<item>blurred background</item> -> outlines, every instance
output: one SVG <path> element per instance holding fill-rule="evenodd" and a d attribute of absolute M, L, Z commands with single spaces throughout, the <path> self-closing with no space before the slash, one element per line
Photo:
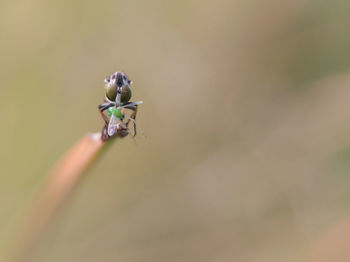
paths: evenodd
<path fill-rule="evenodd" d="M 345 253 L 335 251 L 327 243 L 327 236 L 348 223 L 350 212 L 350 64 L 349 1 L 342 0 L 250 1 L 237 0 L 121 1 L 88 1 L 0 0 L 0 115 L 1 119 L 0 176 L 0 261 L 9 248 L 8 244 L 33 196 L 45 179 L 47 171 L 84 133 L 102 130 L 103 122 L 96 107 L 104 98 L 103 78 L 115 71 L 125 71 L 133 81 L 133 101 L 143 100 L 138 115 L 138 125 L 147 137 L 138 136 L 134 141 L 129 137 L 112 145 L 90 172 L 55 220 L 27 261 L 104 261 L 202 261 L 224 262 L 229 261 L 332 261 L 350 261 Z M 350 239 L 349 235 L 334 237 L 338 246 Z"/>

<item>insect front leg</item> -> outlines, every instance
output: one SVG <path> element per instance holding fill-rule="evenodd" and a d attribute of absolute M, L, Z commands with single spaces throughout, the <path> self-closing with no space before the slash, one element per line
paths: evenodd
<path fill-rule="evenodd" d="M 113 104 L 109 102 L 105 102 L 107 103 L 100 104 L 98 107 L 100 113 L 102 117 L 106 124 L 107 126 L 109 122 L 109 120 L 105 114 L 103 112 L 109 108 L 109 107 L 113 106 Z"/>

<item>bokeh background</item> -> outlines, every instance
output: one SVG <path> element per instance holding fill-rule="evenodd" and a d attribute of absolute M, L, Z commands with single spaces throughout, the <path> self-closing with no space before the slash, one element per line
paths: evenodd
<path fill-rule="evenodd" d="M 339 225 L 346 224 L 350 213 L 350 30 L 350 2 L 345 0 L 245 1 L 241 0 L 117 1 L 88 1 L 0 0 L 0 116 L 1 120 L 0 175 L 0 261 L 8 249 L 19 218 L 25 218 L 25 209 L 46 177 L 46 173 L 62 154 L 87 132 L 101 130 L 103 123 L 96 108 L 104 96 L 103 79 L 113 71 L 125 71 L 133 81 L 133 100 L 144 100 L 138 115 L 138 125 L 145 135 L 116 142 L 93 168 L 55 220 L 27 261 L 82 261 L 183 261 L 219 262 L 234 261 L 350 261 L 346 254 L 335 250 L 326 240 L 329 234 L 337 247 L 347 243 L 350 237 L 333 235 L 333 229 L 344 232 Z"/>

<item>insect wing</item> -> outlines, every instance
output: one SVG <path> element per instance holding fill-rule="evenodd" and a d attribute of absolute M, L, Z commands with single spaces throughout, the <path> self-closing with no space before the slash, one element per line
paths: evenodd
<path fill-rule="evenodd" d="M 117 119 L 112 113 L 112 115 L 109 122 L 107 130 L 107 132 L 110 137 L 114 135 L 116 130 L 117 124 Z"/>

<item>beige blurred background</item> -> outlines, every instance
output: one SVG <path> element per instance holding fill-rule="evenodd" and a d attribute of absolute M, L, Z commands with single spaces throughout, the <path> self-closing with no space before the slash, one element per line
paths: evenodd
<path fill-rule="evenodd" d="M 87 132 L 100 130 L 103 123 L 96 108 L 104 96 L 103 79 L 113 71 L 125 71 L 133 81 L 133 100 L 144 100 L 138 115 L 138 125 L 147 137 L 127 138 L 114 144 L 93 168 L 27 260 L 32 262 L 115 261 L 127 262 L 142 261 L 190 261 L 213 262 L 240 261 L 272 262 L 276 261 L 320 261 L 326 257 L 322 252 L 327 249 L 327 235 L 350 215 L 350 30 L 350 2 L 345 0 L 293 1 L 194 0 L 186 1 L 87 1 L 1 0 L 0 5 L 0 97 L 1 137 L 0 162 L 0 261 L 17 226 L 17 222 L 45 177 L 46 173 L 59 157 Z M 328 261 L 350 261 L 341 252 L 333 251 L 340 259 Z M 335 236 L 340 242 L 349 238 Z M 321 241 L 326 248 L 317 247 Z"/>

